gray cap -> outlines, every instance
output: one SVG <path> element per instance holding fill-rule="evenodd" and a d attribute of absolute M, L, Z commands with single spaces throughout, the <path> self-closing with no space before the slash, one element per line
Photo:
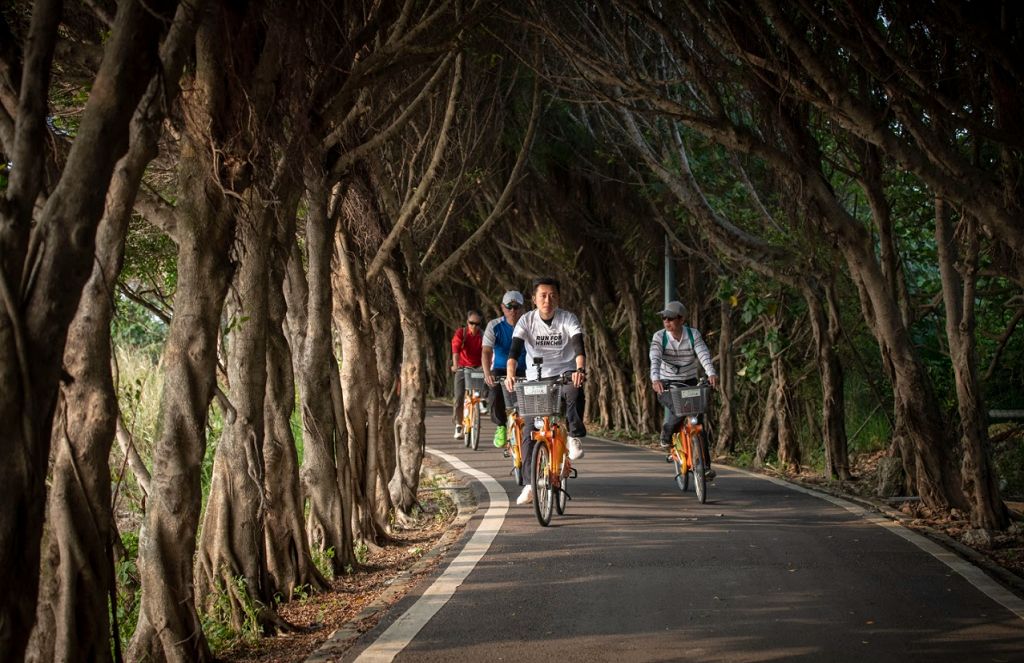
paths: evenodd
<path fill-rule="evenodd" d="M 689 313 L 685 305 L 679 301 L 674 301 L 669 302 L 663 310 L 658 314 L 664 318 L 675 318 L 684 317 Z"/>
<path fill-rule="evenodd" d="M 512 290 L 505 293 L 502 298 L 502 304 L 507 307 L 514 303 L 520 306 L 524 305 L 524 298 L 521 292 Z"/>

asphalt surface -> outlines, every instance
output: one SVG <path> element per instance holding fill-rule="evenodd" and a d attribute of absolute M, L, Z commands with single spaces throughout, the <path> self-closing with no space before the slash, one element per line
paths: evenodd
<path fill-rule="evenodd" d="M 554 515 L 549 528 L 539 526 L 532 507 L 513 504 L 519 490 L 509 473 L 511 465 L 491 444 L 492 424 L 487 420 L 478 452 L 473 452 L 452 438 L 448 412 L 432 407 L 428 416 L 428 446 L 454 455 L 501 482 L 512 504 L 488 551 L 451 598 L 395 658 L 401 661 L 866 661 L 1024 661 L 1024 620 L 988 597 L 946 565 L 899 536 L 831 503 L 737 471 L 719 467 L 706 504 L 700 506 L 694 493 L 681 493 L 674 483 L 672 466 L 657 452 L 587 438 L 565 516 Z M 378 627 L 362 638 L 345 660 L 352 660 L 416 600 L 428 580 L 392 609 Z M 468 540 L 488 504 L 486 491 L 480 491 L 481 506 L 462 540 Z"/>

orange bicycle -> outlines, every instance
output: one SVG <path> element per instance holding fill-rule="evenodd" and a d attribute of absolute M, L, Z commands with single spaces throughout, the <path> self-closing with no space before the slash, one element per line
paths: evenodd
<path fill-rule="evenodd" d="M 525 483 L 522 468 L 522 445 L 524 425 L 524 420 L 519 414 L 514 395 L 505 392 L 505 402 L 512 406 L 506 407 L 507 421 L 506 419 L 507 441 L 504 451 L 504 455 L 512 459 L 513 466 L 512 473 L 516 481 L 517 485 L 521 486 Z M 499 388 L 504 389 L 504 385 Z"/>
<path fill-rule="evenodd" d="M 465 384 L 465 389 L 463 401 L 463 410 L 462 433 L 465 446 L 477 451 L 480 435 L 480 414 L 487 411 L 484 396 L 486 389 L 483 371 L 478 368 L 464 368 Z"/>
<path fill-rule="evenodd" d="M 518 379 L 516 383 L 517 409 L 522 418 L 534 418 L 534 430 L 531 438 L 536 442 L 531 473 L 534 496 L 534 510 L 540 524 L 545 527 L 550 523 L 552 512 L 556 510 L 559 515 L 564 514 L 567 504 L 571 497 L 567 490 L 568 479 L 577 477 L 577 473 L 568 456 L 567 435 L 566 427 L 561 422 L 565 406 L 560 387 L 570 380 L 574 371 L 567 371 L 560 376 L 533 380 Z M 540 361 L 535 360 L 540 375 Z"/>
<path fill-rule="evenodd" d="M 711 387 L 704 382 L 694 387 L 669 386 L 666 390 L 670 395 L 672 414 L 684 417 L 677 430 L 673 433 L 670 447 L 666 462 L 673 462 L 676 472 L 675 480 L 680 490 L 684 492 L 688 490 L 691 480 L 699 502 L 705 504 L 707 497 L 707 479 L 704 472 L 709 466 L 703 441 L 704 432 L 700 417 L 706 410 Z"/>

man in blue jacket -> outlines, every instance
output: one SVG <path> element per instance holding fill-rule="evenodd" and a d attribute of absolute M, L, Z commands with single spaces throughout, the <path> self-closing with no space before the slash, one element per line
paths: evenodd
<path fill-rule="evenodd" d="M 524 311 L 524 299 L 521 293 L 515 290 L 504 293 L 501 303 L 502 316 L 489 321 L 484 332 L 482 344 L 482 364 L 486 382 L 490 388 L 487 401 L 491 419 L 496 425 L 494 445 L 500 448 L 505 446 L 507 439 L 505 394 L 502 384 L 505 376 L 509 350 L 515 326 Z M 521 377 L 525 375 L 525 347 L 518 358 L 517 375 Z"/>

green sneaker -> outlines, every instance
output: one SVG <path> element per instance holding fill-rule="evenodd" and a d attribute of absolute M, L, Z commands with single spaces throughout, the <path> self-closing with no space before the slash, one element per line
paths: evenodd
<path fill-rule="evenodd" d="M 505 426 L 500 426 L 496 428 L 493 441 L 494 447 L 501 448 L 505 446 L 507 442 L 507 430 Z"/>

